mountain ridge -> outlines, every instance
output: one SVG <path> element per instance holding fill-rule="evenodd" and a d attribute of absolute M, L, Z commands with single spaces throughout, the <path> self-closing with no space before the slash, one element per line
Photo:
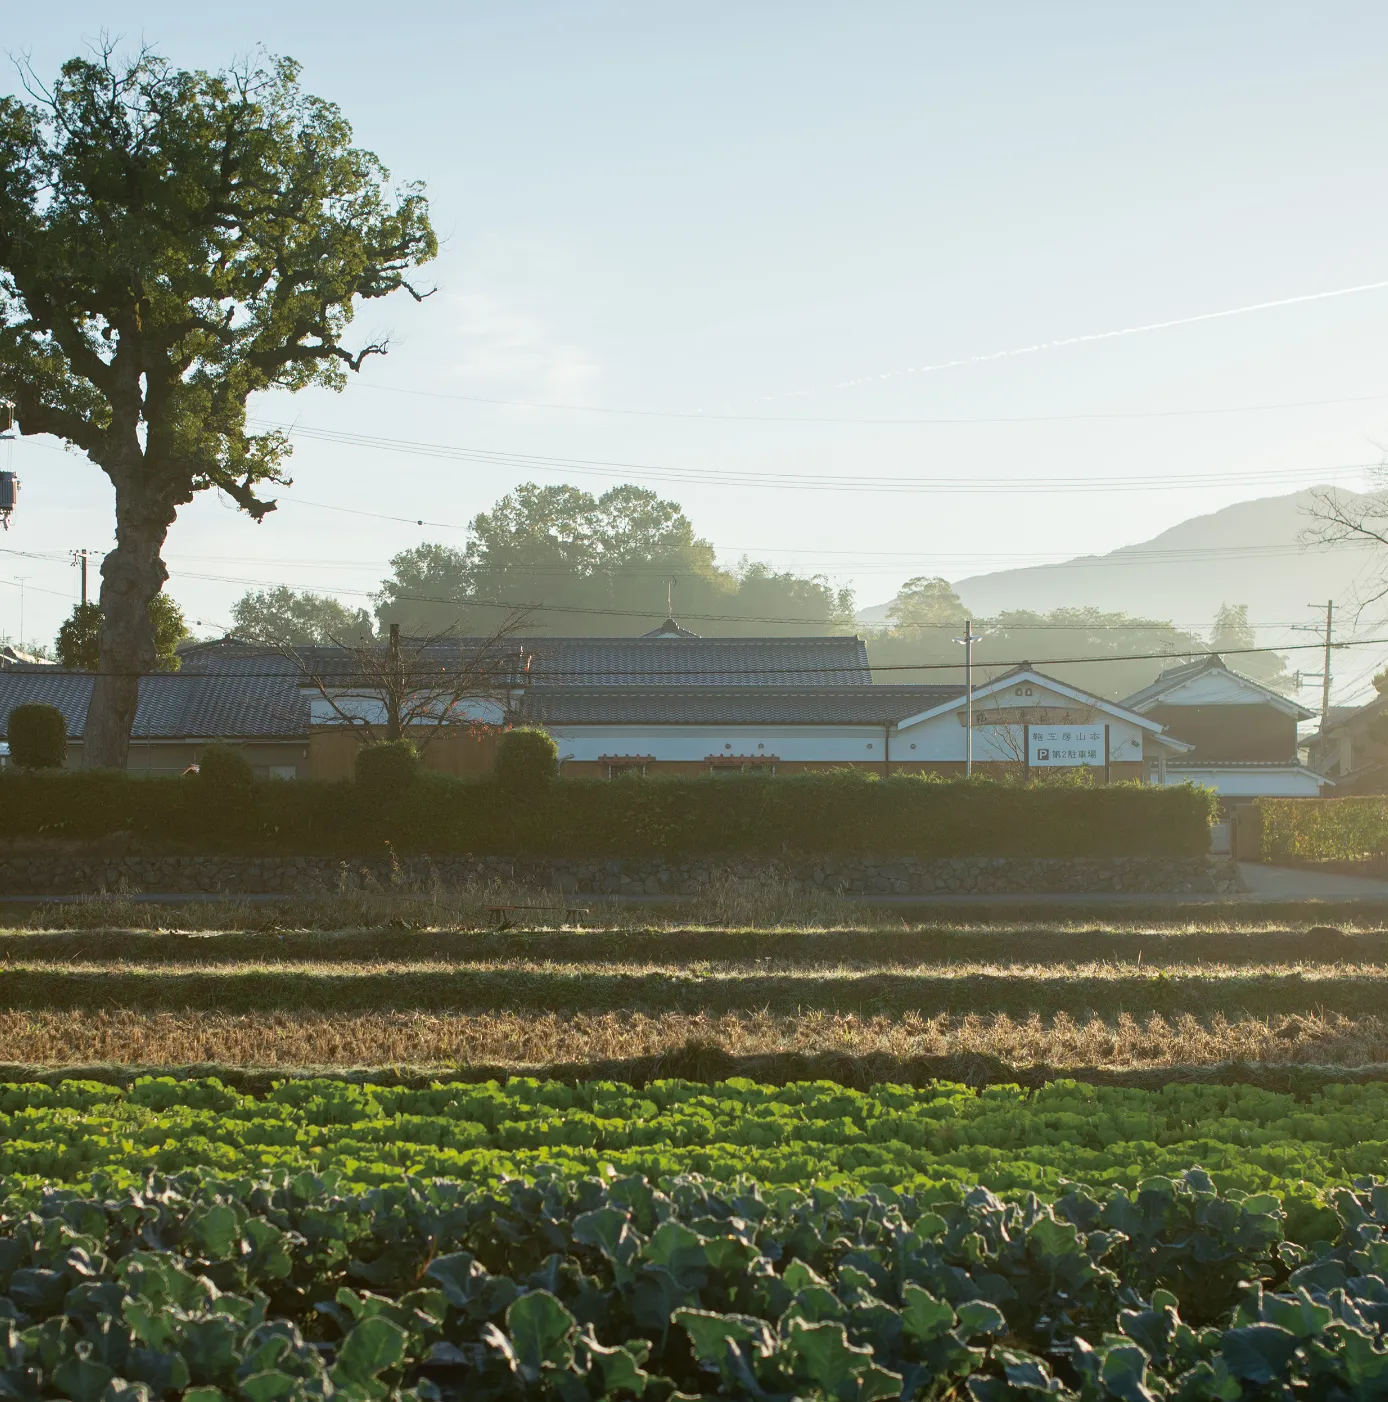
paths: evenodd
<path fill-rule="evenodd" d="M 1334 599 L 1339 607 L 1353 607 L 1369 581 L 1388 565 L 1388 553 L 1343 543 L 1332 548 L 1303 546 L 1299 538 L 1310 523 L 1309 508 L 1320 486 L 1281 496 L 1257 498 L 1184 520 L 1146 540 L 1099 555 L 1078 556 L 1053 564 L 1025 566 L 966 577 L 953 582 L 956 591 L 975 617 L 988 617 L 1012 608 L 1046 612 L 1063 607 L 1092 607 L 1207 629 L 1220 603 L 1249 605 L 1249 622 L 1286 640 L 1293 625 L 1314 622 L 1319 599 Z M 859 610 L 856 620 L 867 625 L 884 622 L 891 601 Z M 1340 490 L 1341 498 L 1356 502 L 1362 494 Z"/>

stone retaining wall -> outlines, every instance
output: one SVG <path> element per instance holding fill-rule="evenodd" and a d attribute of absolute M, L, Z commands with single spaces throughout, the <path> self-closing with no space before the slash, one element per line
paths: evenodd
<path fill-rule="evenodd" d="M 427 890 L 492 884 L 527 885 L 578 895 L 693 894 L 717 880 L 781 880 L 798 889 L 857 895 L 889 894 L 1146 892 L 1151 893 L 1231 893 L 1240 889 L 1236 865 L 1227 860 L 1204 858 L 998 858 L 894 859 L 692 860 L 514 859 L 463 856 L 413 857 L 399 862 L 298 857 L 265 857 L 0 855 L 0 895 L 63 895 L 109 893 L 315 893 L 369 889 Z"/>

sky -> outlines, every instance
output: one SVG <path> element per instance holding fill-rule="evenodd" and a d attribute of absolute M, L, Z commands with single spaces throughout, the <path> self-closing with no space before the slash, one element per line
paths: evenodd
<path fill-rule="evenodd" d="M 428 272 L 434 297 L 372 304 L 356 322 L 362 339 L 388 330 L 394 347 L 337 396 L 319 391 L 260 399 L 256 420 L 297 427 L 292 486 L 259 527 L 211 494 L 185 509 L 167 544 L 171 592 L 204 632 L 220 632 L 243 589 L 283 582 L 365 604 L 395 552 L 429 539 L 461 544 L 467 521 L 519 482 L 645 483 L 678 500 L 727 564 L 745 554 L 848 585 L 870 606 L 917 574 L 953 577 L 1118 547 L 1229 503 L 1330 481 L 1361 489 L 1388 440 L 1388 287 L 1317 297 L 1388 280 L 1386 6 L 1371 3 L 859 4 L 414 3 L 399 19 L 358 3 L 4 3 L 3 46 L 44 76 L 105 33 L 155 47 L 180 66 L 216 68 L 259 47 L 299 59 L 306 89 L 336 102 L 397 180 L 424 180 L 444 251 Z M 0 563 L 0 632 L 23 636 L 49 642 L 78 588 L 66 551 L 110 547 L 112 494 L 97 468 L 50 442 L 26 439 L 8 450 L 24 485 Z M 1170 321 L 1187 323 L 1101 339 L 1075 339 Z M 1313 297 L 1230 317 L 1206 314 Z"/>

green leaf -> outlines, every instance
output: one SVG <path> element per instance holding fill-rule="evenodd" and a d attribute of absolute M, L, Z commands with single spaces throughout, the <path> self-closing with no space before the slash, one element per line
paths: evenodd
<path fill-rule="evenodd" d="M 448 1302 L 458 1308 L 465 1308 L 480 1292 L 488 1277 L 487 1272 L 469 1252 L 459 1252 L 437 1257 L 428 1267 L 426 1274 L 429 1278 L 438 1282 Z"/>
<path fill-rule="evenodd" d="M 706 1270 L 709 1263 L 702 1236 L 674 1220 L 668 1220 L 658 1227 L 642 1250 L 642 1259 L 646 1262 L 666 1269 L 684 1287 L 694 1283 L 691 1277 Z"/>
<path fill-rule="evenodd" d="M 575 1319 L 557 1298 L 548 1291 L 536 1290 L 521 1296 L 506 1311 L 507 1329 L 522 1375 L 533 1381 L 538 1380 L 544 1368 L 567 1369 L 573 1362 L 572 1336 L 576 1325 Z"/>
<path fill-rule="evenodd" d="M 909 1338 L 924 1342 L 938 1338 L 955 1328 L 956 1318 L 954 1310 L 946 1301 L 940 1300 L 918 1285 L 909 1282 L 902 1289 L 903 1307 L 901 1311 L 904 1331 Z"/>
<path fill-rule="evenodd" d="M 200 1386 L 186 1389 L 183 1394 L 181 1402 L 227 1402 L 227 1396 L 220 1388 L 209 1386 Z"/>
<path fill-rule="evenodd" d="M 1298 1338 L 1288 1330 L 1274 1324 L 1261 1323 L 1229 1330 L 1223 1335 L 1222 1352 L 1231 1372 L 1237 1377 L 1259 1385 L 1266 1385 L 1281 1379 L 1298 1345 Z"/>
<path fill-rule="evenodd" d="M 997 1306 L 988 1302 L 975 1300 L 961 1303 L 957 1311 L 960 1337 L 969 1339 L 981 1334 L 995 1334 L 1004 1332 L 1006 1328 L 1005 1316 Z"/>
<path fill-rule="evenodd" d="M 70 1354 L 53 1369 L 52 1380 L 54 1386 L 74 1402 L 98 1402 L 107 1385 L 115 1376 L 114 1370 L 100 1363 Z"/>
<path fill-rule="evenodd" d="M 769 1352 L 770 1337 L 765 1321 L 749 1316 L 717 1313 L 691 1308 L 680 1308 L 673 1312 L 672 1321 L 682 1327 L 688 1335 L 696 1358 L 707 1367 L 721 1367 L 727 1360 L 729 1347 L 744 1344 L 758 1344 L 763 1352 Z"/>
<path fill-rule="evenodd" d="M 213 1204 L 190 1221 L 189 1226 L 193 1239 L 207 1258 L 219 1261 L 229 1259 L 236 1253 L 241 1237 L 237 1214 L 233 1208 L 226 1204 Z"/>
<path fill-rule="evenodd" d="M 405 1330 L 381 1315 L 372 1315 L 356 1324 L 341 1344 L 332 1372 L 334 1383 L 342 1382 L 363 1384 L 371 1382 L 382 1372 L 399 1364 L 404 1357 L 409 1336 Z"/>
<path fill-rule="evenodd" d="M 296 1378 L 275 1368 L 252 1374 L 241 1381 L 240 1388 L 246 1402 L 276 1402 L 293 1394 L 296 1386 Z"/>
<path fill-rule="evenodd" d="M 639 1396 L 643 1395 L 650 1376 L 641 1367 L 648 1344 L 605 1347 L 590 1338 L 585 1344 L 591 1366 L 596 1367 L 600 1376 L 604 1397 L 621 1392 Z"/>
<path fill-rule="evenodd" d="M 573 1222 L 573 1238 L 580 1243 L 597 1249 L 610 1260 L 621 1265 L 628 1265 L 640 1249 L 643 1239 L 632 1229 L 628 1213 L 611 1206 L 606 1206 L 578 1215 Z"/>
<path fill-rule="evenodd" d="M 856 1380 L 871 1361 L 871 1350 L 849 1344 L 844 1326 L 834 1320 L 811 1325 L 798 1320 L 792 1323 L 786 1342 L 787 1350 L 797 1362 L 797 1373 L 834 1396 L 849 1396 L 856 1387 Z"/>
<path fill-rule="evenodd" d="M 1105 1353 L 1101 1367 L 1101 1378 L 1109 1393 L 1122 1402 L 1157 1402 L 1157 1397 L 1146 1385 L 1147 1355 L 1135 1344 L 1110 1346 Z"/>
<path fill-rule="evenodd" d="M 878 1402 L 878 1399 L 897 1398 L 903 1396 L 904 1376 L 874 1364 L 870 1364 L 861 1375 L 859 1381 L 858 1402 Z"/>

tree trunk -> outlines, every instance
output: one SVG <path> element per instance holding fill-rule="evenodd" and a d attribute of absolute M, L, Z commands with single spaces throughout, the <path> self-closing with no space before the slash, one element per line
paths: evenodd
<path fill-rule="evenodd" d="M 131 733 L 138 708 L 140 677 L 155 670 L 157 655 L 149 605 L 169 577 L 160 553 L 176 511 L 138 482 L 138 474 L 130 475 L 136 480 L 116 481 L 116 547 L 103 559 L 100 601 L 102 620 L 99 637 L 99 665 L 87 711 L 83 747 L 85 768 L 127 768 Z"/>

